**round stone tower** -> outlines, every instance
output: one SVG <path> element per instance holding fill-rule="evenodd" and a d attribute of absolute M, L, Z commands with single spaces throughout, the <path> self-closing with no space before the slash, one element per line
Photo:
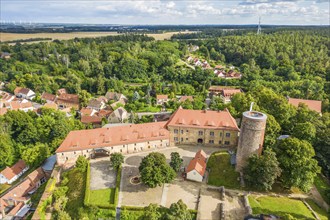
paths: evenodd
<path fill-rule="evenodd" d="M 251 155 L 256 154 L 260 154 L 262 150 L 266 125 L 267 115 L 259 112 L 253 111 L 244 111 L 241 124 L 240 133 L 238 144 L 236 159 L 236 169 L 239 173 L 245 167 L 248 159 Z"/>

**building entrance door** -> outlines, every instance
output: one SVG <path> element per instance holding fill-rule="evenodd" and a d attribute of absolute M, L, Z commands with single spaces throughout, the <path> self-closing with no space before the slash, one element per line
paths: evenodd
<path fill-rule="evenodd" d="M 203 143 L 203 139 L 201 138 L 200 138 L 197 140 L 198 144 L 202 144 Z"/>

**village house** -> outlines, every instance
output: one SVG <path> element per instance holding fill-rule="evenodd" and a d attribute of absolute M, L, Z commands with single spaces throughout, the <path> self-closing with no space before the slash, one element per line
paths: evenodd
<path fill-rule="evenodd" d="M 28 169 L 29 168 L 23 160 L 19 160 L 17 163 L 10 167 L 6 167 L 0 174 L 0 184 L 10 184 L 12 183 L 25 173 Z"/>
<path fill-rule="evenodd" d="M 91 99 L 87 105 L 86 109 L 87 108 L 94 109 L 94 110 L 99 111 L 102 109 L 104 109 L 106 106 L 106 102 L 103 101 L 105 100 L 99 99 Z"/>
<path fill-rule="evenodd" d="M 27 176 L 23 181 L 3 195 L 0 199 L 0 219 L 22 219 L 26 215 L 30 208 L 29 200 L 31 195 L 47 180 L 43 169 L 40 167 L 34 171 Z"/>
<path fill-rule="evenodd" d="M 15 98 L 15 96 L 9 93 L 2 91 L 0 91 L 0 108 L 3 107 L 4 103 L 13 101 Z"/>
<path fill-rule="evenodd" d="M 183 144 L 196 145 L 198 144 L 206 146 L 223 147 L 229 147 L 233 148 L 237 146 L 239 133 L 239 129 L 235 120 L 227 109 L 223 111 L 194 110 L 183 109 L 180 107 L 171 117 L 166 126 L 170 133 L 170 142 L 176 145 Z"/>
<path fill-rule="evenodd" d="M 108 118 L 109 123 L 123 123 L 127 120 L 129 116 L 127 111 L 122 107 L 120 107 L 118 108 L 112 112 Z"/>
<path fill-rule="evenodd" d="M 157 105 L 162 105 L 167 102 L 169 101 L 168 95 L 157 95 L 156 98 Z"/>
<path fill-rule="evenodd" d="M 105 98 L 109 101 L 113 100 L 117 102 L 118 101 L 120 101 L 124 103 L 127 103 L 128 100 L 125 95 L 121 94 L 122 93 L 111 92 L 107 92 L 105 96 Z"/>
<path fill-rule="evenodd" d="M 92 158 L 98 155 L 108 156 L 112 153 L 119 152 L 125 154 L 161 148 L 169 146 L 169 132 L 164 128 L 165 122 L 155 122 L 153 123 L 137 124 L 118 126 L 107 128 L 102 128 L 87 130 L 83 130 L 71 131 L 61 145 L 56 151 L 57 159 L 58 164 L 70 163 L 74 163 L 80 155 L 88 158 Z"/>
<path fill-rule="evenodd" d="M 209 89 L 209 94 L 211 97 L 215 95 L 220 96 L 223 101 L 226 104 L 232 101 L 231 100 L 231 99 L 235 94 L 242 93 L 242 90 L 240 89 L 236 89 L 231 87 L 215 86 L 211 86 Z"/>
<path fill-rule="evenodd" d="M 104 118 L 108 118 L 111 114 L 113 111 L 108 109 L 103 109 L 96 113 L 97 116 Z"/>
<path fill-rule="evenodd" d="M 43 92 L 41 98 L 41 100 L 45 101 L 47 103 L 54 103 L 56 99 L 56 95 L 54 95 L 49 93 Z"/>
<path fill-rule="evenodd" d="M 30 89 L 26 88 L 16 87 L 16 90 L 15 88 L 14 93 L 16 97 L 25 99 L 32 100 L 35 98 L 36 94 Z"/>
<path fill-rule="evenodd" d="M 181 102 L 186 102 L 184 101 L 189 100 L 191 102 L 195 101 L 194 100 L 192 96 L 181 96 L 178 101 Z"/>
<path fill-rule="evenodd" d="M 186 179 L 198 182 L 203 182 L 204 176 L 205 176 L 206 168 L 207 162 L 206 164 L 207 159 L 207 155 L 206 154 L 203 150 L 199 150 L 195 155 L 195 157 L 191 160 L 186 169 Z"/>
<path fill-rule="evenodd" d="M 31 102 L 26 100 L 24 102 L 24 100 L 22 101 L 14 101 L 7 103 L 5 103 L 5 107 L 9 110 L 14 110 L 12 111 L 18 110 L 25 111 L 23 112 L 33 111 L 34 109 L 34 108 Z"/>
<path fill-rule="evenodd" d="M 97 111 L 91 108 L 83 108 L 81 109 L 80 110 L 80 115 L 83 116 L 93 116 L 96 112 L 97 114 Z"/>
<path fill-rule="evenodd" d="M 79 96 L 75 94 L 71 94 L 63 93 L 59 95 L 56 100 L 56 104 L 62 109 L 67 108 L 72 108 L 76 110 L 80 109 L 79 108 Z"/>
<path fill-rule="evenodd" d="M 311 110 L 318 112 L 320 115 L 322 112 L 322 102 L 317 100 L 310 100 L 300 99 L 292 98 L 288 98 L 288 102 L 292 105 L 296 107 L 298 107 L 300 103 L 304 104 Z"/>
<path fill-rule="evenodd" d="M 81 118 L 81 122 L 86 125 L 92 125 L 94 129 L 95 128 L 99 128 L 102 127 L 102 117 L 100 117 L 95 115 L 91 116 L 87 115 L 82 115 Z"/>

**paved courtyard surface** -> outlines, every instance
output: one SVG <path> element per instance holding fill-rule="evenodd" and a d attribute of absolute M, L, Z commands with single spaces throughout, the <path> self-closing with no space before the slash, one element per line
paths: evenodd
<path fill-rule="evenodd" d="M 216 190 L 212 190 L 202 189 L 201 192 L 199 207 L 199 209 L 200 211 L 198 220 L 205 220 L 216 219 L 220 219 L 220 203 L 222 202 L 220 196 L 220 192 Z"/>
<path fill-rule="evenodd" d="M 90 189 L 93 190 L 103 189 L 110 188 L 115 188 L 116 180 L 116 172 L 111 168 L 110 167 L 110 163 L 109 156 L 105 158 L 91 160 L 90 166 L 91 172 L 90 185 Z"/>
<path fill-rule="evenodd" d="M 185 202 L 190 209 L 196 209 L 198 197 L 200 189 L 203 184 L 189 181 L 185 181 L 179 176 L 170 184 L 166 184 L 162 187 L 157 187 L 152 189 L 147 187 L 142 184 L 138 185 L 133 185 L 129 182 L 131 178 L 139 174 L 138 167 L 142 159 L 151 152 L 143 152 L 135 154 L 126 155 L 123 170 L 121 193 L 120 198 L 121 198 L 120 205 L 133 206 L 146 206 L 153 202 L 167 207 L 181 199 Z M 212 152 L 221 150 L 218 148 L 210 148 L 195 146 L 191 146 L 187 147 L 171 147 L 159 150 L 156 151 L 162 153 L 166 156 L 168 163 L 170 160 L 170 156 L 171 152 L 178 152 L 181 156 L 183 160 L 183 166 L 187 166 L 190 161 L 198 150 L 203 149 L 209 156 Z"/>

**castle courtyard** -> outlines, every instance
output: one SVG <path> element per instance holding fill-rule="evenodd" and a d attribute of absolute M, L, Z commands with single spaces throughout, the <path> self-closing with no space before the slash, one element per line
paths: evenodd
<path fill-rule="evenodd" d="M 139 174 L 138 168 L 142 159 L 151 152 L 144 152 L 125 156 L 125 162 L 123 166 L 121 189 L 120 193 L 119 202 L 121 206 L 146 206 L 152 203 L 154 203 L 168 207 L 173 203 L 177 202 L 180 198 L 191 209 L 196 209 L 197 207 L 198 197 L 201 186 L 206 183 L 200 183 L 189 181 L 184 181 L 182 177 L 178 176 L 171 184 L 165 184 L 163 187 L 149 188 L 142 184 L 134 185 L 130 182 L 131 178 Z M 166 156 L 168 163 L 170 160 L 170 156 L 171 152 L 178 152 L 183 159 L 183 166 L 186 167 L 197 151 L 203 149 L 209 157 L 212 152 L 221 150 L 219 148 L 215 148 L 198 146 L 181 146 L 179 147 L 170 147 L 156 151 L 162 153 Z"/>

